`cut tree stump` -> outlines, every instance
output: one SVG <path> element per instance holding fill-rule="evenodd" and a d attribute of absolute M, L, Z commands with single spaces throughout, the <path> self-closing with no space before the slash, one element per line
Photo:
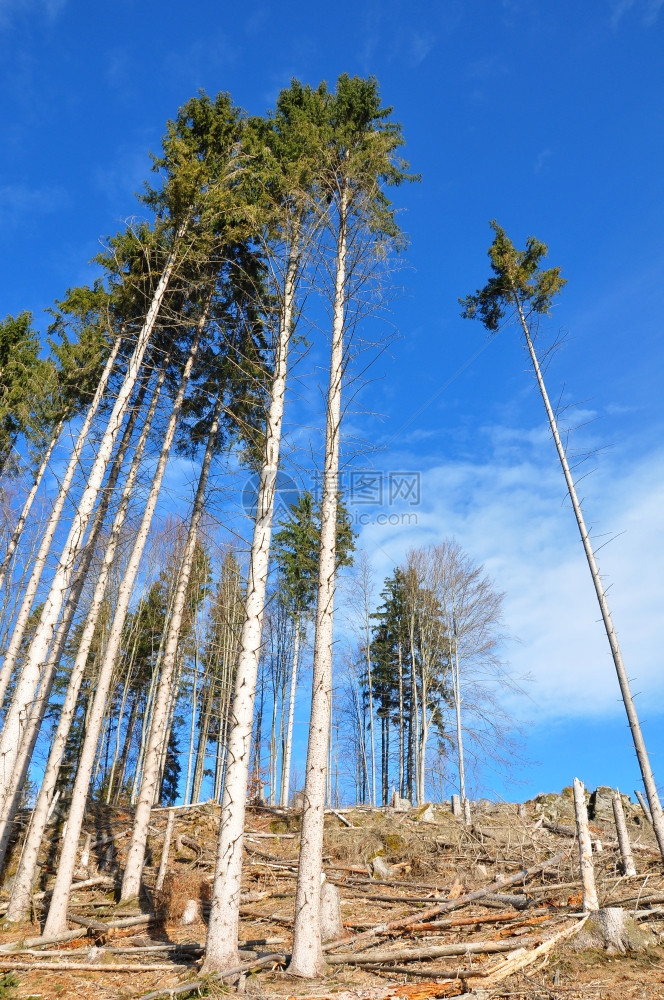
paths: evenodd
<path fill-rule="evenodd" d="M 604 949 L 610 954 L 622 954 L 628 951 L 643 951 L 656 940 L 650 930 L 639 926 L 631 916 L 627 915 L 622 907 L 607 907 L 599 909 L 590 915 L 581 934 L 577 938 L 575 946 L 578 950 L 593 949 Z"/>

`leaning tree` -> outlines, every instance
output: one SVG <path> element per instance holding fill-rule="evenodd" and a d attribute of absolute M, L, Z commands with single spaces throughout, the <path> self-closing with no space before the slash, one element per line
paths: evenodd
<path fill-rule="evenodd" d="M 495 220 L 490 224 L 496 236 L 488 251 L 493 275 L 482 289 L 460 300 L 465 318 L 479 318 L 490 333 L 496 332 L 504 318 L 514 316 L 521 327 L 566 483 L 606 632 L 649 804 L 660 851 L 664 857 L 664 817 L 621 651 L 589 532 L 587 527 L 564 445 L 561 438 L 555 413 L 550 401 L 533 340 L 533 323 L 549 312 L 554 297 L 560 292 L 566 281 L 561 275 L 559 266 L 543 270 L 541 264 L 548 251 L 547 245 L 533 237 L 527 238 L 525 250 L 518 250 Z"/>

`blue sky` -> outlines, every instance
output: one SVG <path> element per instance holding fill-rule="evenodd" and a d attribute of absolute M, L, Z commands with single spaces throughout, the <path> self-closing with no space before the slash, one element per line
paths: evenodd
<path fill-rule="evenodd" d="M 465 368 L 484 342 L 482 327 L 460 320 L 457 300 L 487 278 L 488 221 L 495 216 L 517 243 L 532 233 L 549 243 L 551 262 L 561 265 L 569 283 L 541 334 L 542 345 L 564 333 L 568 338 L 547 369 L 552 396 L 567 403 L 574 450 L 596 450 L 583 490 L 589 519 L 601 536 L 624 533 L 601 553 L 629 673 L 635 680 L 657 776 L 664 781 L 664 681 L 661 667 L 664 462 L 661 404 L 662 358 L 661 319 L 664 213 L 664 3 L 660 0 L 536 0 L 337 3 L 318 12 L 303 3 L 232 5 L 119 0 L 107 7 L 66 0 L 0 0 L 2 142 L 0 146 L 0 314 L 30 309 L 38 316 L 66 287 L 92 279 L 88 263 L 103 237 L 140 210 L 134 198 L 168 119 L 197 89 L 226 90 L 251 113 L 263 113 L 293 75 L 313 84 L 343 72 L 375 75 L 407 139 L 406 155 L 423 182 L 398 190 L 399 219 L 411 242 L 389 319 L 400 336 L 378 360 L 349 429 L 382 448 L 369 459 L 376 469 L 420 471 L 423 492 L 416 526 L 368 525 L 361 534 L 381 580 L 409 548 L 454 535 L 506 593 L 507 627 L 517 639 L 506 652 L 515 674 L 533 676 L 513 710 L 532 724 L 527 744 L 534 763 L 523 772 L 525 793 L 568 784 L 573 776 L 634 788 L 638 775 L 618 701 L 617 687 L 559 470 L 516 330 L 505 329 Z M 315 387 L 317 351 L 304 366 L 306 388 Z"/>

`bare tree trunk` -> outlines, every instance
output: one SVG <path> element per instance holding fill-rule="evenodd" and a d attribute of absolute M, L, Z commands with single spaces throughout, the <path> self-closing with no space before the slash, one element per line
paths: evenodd
<path fill-rule="evenodd" d="M 70 458 L 36 555 L 31 572 L 13 628 L 10 642 L 6 651 L 0 676 L 0 704 L 3 699 L 11 678 L 28 622 L 34 599 L 64 505 L 83 451 L 91 425 L 101 402 L 119 350 L 121 339 L 118 337 L 110 354 L 98 386 L 88 409 Z M 2 794 L 2 782 L 0 778 L 0 798 Z"/>
<path fill-rule="evenodd" d="M 190 790 L 190 782 L 193 777 L 194 765 L 194 752 L 196 728 L 196 713 L 198 706 L 198 649 L 196 648 L 194 655 L 194 669 L 192 689 L 190 725 L 189 746 L 187 757 L 187 769 L 185 783 L 185 792 L 183 800 L 185 804 L 190 804 L 192 800 Z"/>
<path fill-rule="evenodd" d="M 409 736 L 409 761 L 410 797 L 414 804 L 420 805 L 418 784 L 417 751 L 419 740 L 419 713 L 416 670 L 415 641 L 414 637 L 415 621 L 415 611 L 413 606 L 410 613 L 409 631 L 410 635 L 410 666 L 411 688 Z M 416 597 L 415 591 L 413 597 L 413 603 Z"/>
<path fill-rule="evenodd" d="M 280 795 L 280 806 L 284 808 L 288 806 L 290 790 L 290 780 L 292 749 L 295 704 L 296 696 L 301 624 L 301 617 L 299 612 L 295 616 L 291 671 L 285 746 L 285 751 L 282 762 L 282 767 Z"/>
<path fill-rule="evenodd" d="M 150 733 L 136 808 L 131 842 L 128 850 L 120 898 L 127 899 L 138 895 L 144 861 L 150 815 L 160 781 L 162 752 L 168 745 L 169 698 L 174 691 L 172 684 L 189 584 L 193 567 L 198 531 L 203 510 L 210 468 L 217 442 L 223 399 L 220 391 L 213 415 L 195 497 L 170 620 L 161 673 L 151 723 Z"/>
<path fill-rule="evenodd" d="M 122 384 L 97 450 L 96 456 L 74 514 L 70 530 L 53 577 L 40 622 L 26 657 L 11 705 L 6 717 L 0 741 L 0 760 L 3 771 L 1 776 L 3 793 L 15 762 L 22 732 L 26 721 L 26 711 L 32 700 L 43 664 L 70 584 L 77 556 L 103 481 L 104 475 L 124 419 L 126 409 L 141 368 L 142 363 L 176 260 L 176 254 L 174 249 L 166 263 L 137 341 Z"/>
<path fill-rule="evenodd" d="M 592 857 L 592 847 L 588 824 L 587 808 L 583 783 L 579 779 L 574 778 L 573 786 L 579 853 L 580 871 L 583 888 L 583 911 L 595 911 L 599 909 L 595 883 L 594 868 Z"/>
<path fill-rule="evenodd" d="M 282 431 L 287 369 L 299 255 L 299 233 L 296 227 L 292 237 L 284 286 L 283 304 L 275 362 L 271 398 L 265 433 L 264 459 L 261 471 L 245 601 L 245 613 L 230 718 L 221 819 L 217 849 L 216 867 L 203 968 L 208 972 L 238 965 L 238 934 L 244 822 L 249 771 L 252 727 L 257 674 L 260 653 L 275 491 Z"/>
<path fill-rule="evenodd" d="M 120 756 L 120 749 L 122 722 L 125 713 L 131 680 L 131 673 L 132 667 L 130 661 L 123 686 L 122 695 L 119 710 L 117 714 L 117 719 L 115 735 L 115 746 L 110 771 L 106 785 L 105 804 L 109 805 L 112 801 L 116 770 Z"/>
<path fill-rule="evenodd" d="M 291 974 L 310 978 L 323 973 L 325 967 L 322 953 L 320 911 L 325 795 L 332 695 L 333 633 L 336 562 L 336 540 L 344 328 L 345 323 L 348 187 L 345 180 L 340 196 L 329 386 L 327 400 L 326 438 L 321 511 L 318 587 L 310 721 L 294 925 L 293 948 L 289 970 Z"/>
<path fill-rule="evenodd" d="M 120 797 L 125 783 L 128 760 L 138 715 L 139 701 L 139 692 L 134 692 L 128 719 L 119 762 L 117 783 L 116 781 L 111 802 L 114 805 L 118 805 L 120 801 Z"/>
<path fill-rule="evenodd" d="M 461 702 L 460 679 L 458 648 L 458 639 L 456 633 L 456 622 L 454 628 L 454 644 L 453 667 L 455 712 L 457 736 L 457 749 L 459 776 L 459 789 L 462 801 L 466 800 L 465 775 L 463 744 L 463 739 L 461 715 Z"/>
<path fill-rule="evenodd" d="M 399 703 L 399 797 L 406 797 L 405 793 L 404 744 L 405 729 L 404 708 L 403 685 L 403 667 L 402 646 L 400 641 L 398 644 L 398 681 Z"/>
<path fill-rule="evenodd" d="M 199 322 L 169 419 L 143 516 L 125 572 L 98 678 L 92 708 L 73 789 L 68 824 L 71 837 L 64 842 L 58 871 L 46 924 L 50 933 L 59 933 L 66 924 L 66 913 L 75 861 L 75 848 L 83 819 L 96 748 L 105 711 L 105 706 L 122 637 L 133 586 L 151 525 L 187 384 L 197 352 L 202 330 L 207 320 L 207 307 Z"/>
<path fill-rule="evenodd" d="M 50 810 L 71 724 L 75 714 L 78 697 L 95 631 L 104 599 L 109 574 L 115 555 L 144 450 L 157 406 L 163 379 L 163 372 L 159 378 L 123 488 L 121 499 L 111 530 L 108 543 L 73 666 L 39 793 L 26 837 L 19 867 L 15 876 L 6 919 L 17 921 L 23 920 L 29 908 L 32 884 L 36 867 L 38 854 Z M 75 845 L 79 841 L 76 833 Z"/>
<path fill-rule="evenodd" d="M 556 418 L 550 402 L 521 302 L 515 294 L 514 298 L 527 345 L 565 479 L 595 589 L 612 655 L 626 712 L 652 815 L 654 828 L 661 854 L 664 858 L 664 815 L 657 791 L 622 655 L 605 592 L 563 444 L 559 434 Z"/>
<path fill-rule="evenodd" d="M 208 742 L 213 701 L 213 681 L 208 670 L 204 678 L 204 693 L 199 720 L 198 743 L 194 771 L 191 801 L 196 802 L 200 801 L 202 783 L 204 775 L 206 754 Z"/>
<path fill-rule="evenodd" d="M 43 670 L 39 690 L 32 706 L 10 782 L 8 783 L 0 821 L 0 869 L 3 865 L 12 827 L 36 742 L 48 705 L 51 692 L 69 632 L 95 552 L 96 545 L 103 526 L 113 492 L 117 483 L 147 389 L 147 384 L 144 380 L 135 401 L 135 405 L 125 429 L 100 503 L 96 513 L 81 563 L 77 569 L 76 579 L 66 604 L 63 617 L 58 626 L 48 658 Z M 156 388 L 146 430 L 136 452 L 142 452 L 161 386 L 161 381 Z"/>
<path fill-rule="evenodd" d="M 170 844 L 171 841 L 175 814 L 172 808 L 168 810 L 167 823 L 160 864 L 155 886 L 155 889 L 158 893 L 162 888 L 167 868 Z"/>
<path fill-rule="evenodd" d="M 36 475 L 34 482 L 23 505 L 22 511 L 11 535 L 4 558 L 0 567 L 0 589 L 4 586 L 8 568 L 17 547 L 31 508 L 48 466 L 52 453 L 59 438 L 66 419 L 66 414 L 59 422 L 53 433 Z M 0 695 L 0 704 L 4 696 L 4 689 Z"/>
<path fill-rule="evenodd" d="M 626 824 L 621 794 L 617 791 L 614 792 L 612 802 L 615 822 L 623 869 L 623 874 L 627 876 L 636 876 L 636 870 L 631 850 L 629 835 Z"/>

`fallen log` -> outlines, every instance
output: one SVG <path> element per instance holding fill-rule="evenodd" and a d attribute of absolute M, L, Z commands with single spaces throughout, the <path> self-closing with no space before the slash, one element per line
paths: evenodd
<path fill-rule="evenodd" d="M 338 811 L 333 809 L 325 810 L 325 814 L 332 814 L 341 821 L 343 825 L 349 828 L 354 828 L 353 824 L 344 816 Z"/>
<path fill-rule="evenodd" d="M 34 948 L 38 948 L 45 947 L 51 944 L 65 943 L 79 938 L 87 936 L 87 928 L 63 932 L 45 938 L 41 937 L 27 938 L 21 941 L 16 941 L 0 946 L 0 953 L 10 953 L 21 947 Z"/>
<path fill-rule="evenodd" d="M 285 964 L 287 957 L 283 954 L 270 954 L 252 962 L 248 962 L 233 968 L 206 976 L 205 980 L 200 979 L 174 987 L 157 990 L 142 996 L 138 1000 L 156 1000 L 156 998 L 165 997 L 171 998 L 199 991 L 200 987 L 206 984 L 211 980 L 222 979 L 239 976 L 245 973 L 254 971 L 270 964 Z"/>
<path fill-rule="evenodd" d="M 103 933 L 107 933 L 109 929 L 109 925 L 101 922 L 92 920 L 70 912 L 67 912 L 67 920 L 75 924 L 77 924 L 87 929 Z"/>
<path fill-rule="evenodd" d="M 559 835 L 572 838 L 576 837 L 576 831 L 575 827 L 556 823 L 543 818 L 542 823 L 544 828 Z"/>
<path fill-rule="evenodd" d="M 0 969 L 15 970 L 29 970 L 34 969 L 53 972 L 60 971 L 74 971 L 97 972 L 106 975 L 111 973 L 148 972 L 163 971 L 182 971 L 182 965 L 171 963 L 140 964 L 134 963 L 115 964 L 85 963 L 73 961 L 52 962 L 42 962 L 12 961 L 0 959 Z"/>
<path fill-rule="evenodd" d="M 501 941 L 469 941 L 419 948 L 404 949 L 399 951 L 377 951 L 373 953 L 343 953 L 326 957 L 327 963 L 335 965 L 363 965 L 386 964 L 392 961 L 413 961 L 469 954 L 489 954 L 514 950 L 515 945 L 534 944 L 541 939 L 532 937 L 509 938 Z"/>

